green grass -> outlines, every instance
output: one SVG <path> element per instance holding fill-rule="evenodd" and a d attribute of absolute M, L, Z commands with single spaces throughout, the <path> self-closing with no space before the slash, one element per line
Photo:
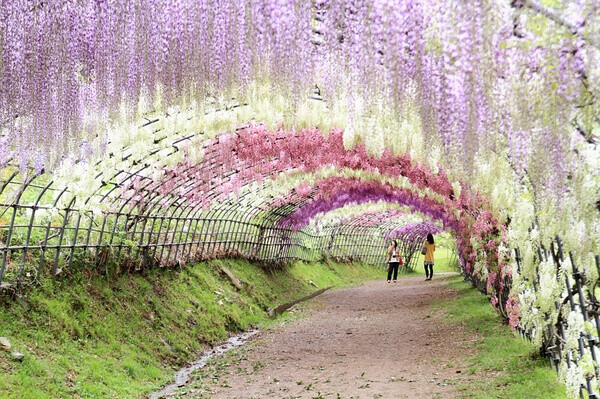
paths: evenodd
<path fill-rule="evenodd" d="M 435 235 L 435 238 L 436 249 L 434 253 L 434 265 L 433 270 L 434 274 L 439 273 L 459 272 L 460 270 L 457 257 L 455 254 L 456 246 L 456 242 L 450 233 L 445 232 Z M 425 275 L 424 264 L 424 256 L 419 251 L 415 255 L 417 258 L 416 266 L 414 268 L 414 272 L 418 275 Z"/>
<path fill-rule="evenodd" d="M 457 297 L 447 302 L 436 305 L 449 316 L 448 322 L 463 327 L 473 335 L 476 354 L 467 360 L 468 370 L 474 375 L 470 384 L 458 387 L 464 398 L 476 398 L 545 399 L 566 397 L 564 386 L 559 382 L 555 371 L 549 367 L 546 360 L 539 356 L 538 351 L 530 342 L 522 338 L 504 323 L 500 315 L 494 311 L 487 298 L 458 276 L 448 277 L 451 287 L 457 291 Z M 498 374 L 494 379 L 488 377 Z"/>
<path fill-rule="evenodd" d="M 436 244 L 436 250 L 434 254 L 434 274 L 439 273 L 457 272 L 460 270 L 458 267 L 456 262 L 457 258 L 453 254 L 451 249 L 447 247 L 441 247 Z M 419 254 L 415 268 L 416 273 L 421 275 L 425 275 L 424 267 L 423 265 L 424 259 L 424 255 Z"/>
<path fill-rule="evenodd" d="M 382 270 L 363 265 L 349 265 L 330 262 L 323 264 L 298 262 L 283 270 L 267 272 L 246 261 L 221 261 L 189 265 L 181 270 L 153 269 L 141 274 L 122 275 L 109 279 L 100 275 L 84 277 L 81 273 L 64 280 L 47 280 L 22 299 L 0 305 L 0 335 L 9 338 L 15 350 L 26 354 L 23 362 L 14 361 L 7 352 L 0 352 L 0 398 L 139 398 L 145 393 L 156 390 L 173 379 L 173 371 L 186 362 L 195 359 L 208 345 L 226 339 L 228 331 L 238 331 L 270 323 L 266 310 L 317 290 L 310 281 L 319 286 L 344 286 L 367 279 L 382 278 Z M 219 275 L 215 264 L 224 264 L 244 282 L 245 288 L 237 292 L 228 280 Z"/>
<path fill-rule="evenodd" d="M 436 273 L 460 272 L 460 268 L 458 264 L 458 259 L 454 252 L 456 244 L 452 237 L 447 233 L 442 233 L 435 236 L 436 249 L 434 253 L 434 277 Z M 424 255 L 417 253 L 417 262 L 414 271 L 420 275 L 425 275 L 424 266 Z"/>
<path fill-rule="evenodd" d="M 154 269 L 141 274 L 123 275 L 108 280 L 106 276 L 72 276 L 65 280 L 48 280 L 21 299 L 0 305 L 0 336 L 8 337 L 15 349 L 27 355 L 22 363 L 12 360 L 8 353 L 0 352 L 0 398 L 138 398 L 172 381 L 174 369 L 198 356 L 210 344 L 225 339 L 228 331 L 238 331 L 272 323 L 265 314 L 268 309 L 316 290 L 311 281 L 319 287 L 350 285 L 364 280 L 385 278 L 382 268 L 334 263 L 296 263 L 283 270 L 268 272 L 244 261 L 222 261 L 193 264 L 180 270 Z M 491 307 L 487 299 L 458 276 L 447 277 L 458 294 L 455 299 L 435 306 L 447 313 L 449 323 L 463 326 L 473 335 L 476 354 L 467 360 L 467 370 L 472 373 L 469 384 L 458 388 L 464 398 L 564 398 L 566 393 L 553 372 L 531 344 L 517 336 Z M 238 292 L 214 267 L 220 263 L 225 265 L 245 283 L 245 288 Z M 444 258 L 438 255 L 436 265 Z"/>

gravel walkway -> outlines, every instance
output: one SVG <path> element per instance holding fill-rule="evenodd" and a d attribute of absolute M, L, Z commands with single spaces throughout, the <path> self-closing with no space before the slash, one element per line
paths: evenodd
<path fill-rule="evenodd" d="M 443 310 L 433 308 L 430 304 L 451 299 L 457 294 L 448 287 L 445 277 L 438 275 L 431 281 L 423 281 L 423 277 L 403 277 L 395 284 L 388 284 L 384 280 L 369 282 L 357 287 L 330 291 L 317 298 L 304 311 L 305 317 L 260 334 L 243 350 L 231 356 L 212 368 L 203 371 L 204 377 L 175 397 L 185 398 L 244 399 L 255 398 L 308 398 L 312 399 L 329 398 L 453 398 L 458 396 L 457 385 L 474 376 L 466 376 L 462 360 L 470 354 L 473 337 L 469 336 L 459 327 L 444 323 Z"/>

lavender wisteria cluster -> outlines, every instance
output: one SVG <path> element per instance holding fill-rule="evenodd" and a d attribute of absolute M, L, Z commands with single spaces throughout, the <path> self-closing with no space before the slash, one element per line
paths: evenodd
<path fill-rule="evenodd" d="M 551 13 L 530 1 L 477 0 L 468 4 L 460 0 L 346 1 L 206 0 L 58 1 L 0 0 L 0 165 L 12 158 L 22 165 L 51 170 L 66 152 L 79 151 L 82 158 L 104 150 L 106 140 L 98 140 L 116 120 L 135 120 L 152 111 L 167 112 L 170 106 L 186 107 L 193 102 L 235 93 L 242 101 L 253 81 L 265 82 L 275 95 L 282 95 L 293 107 L 316 89 L 335 108 L 348 113 L 347 144 L 367 141 L 374 151 L 394 145 L 394 135 L 364 128 L 359 120 L 380 113 L 396 133 L 395 123 L 407 114 L 417 114 L 424 142 L 439 145 L 445 154 L 440 161 L 460 173 L 473 173 L 477 157 L 489 151 L 507 153 L 517 171 L 535 184 L 536 190 L 550 192 L 563 188 L 576 157 L 570 150 L 574 138 L 564 131 L 580 132 L 583 140 L 593 140 L 597 127 L 598 64 L 598 0 L 557 1 Z M 543 156 L 549 143 L 554 149 L 550 160 Z M 519 152 L 525 142 L 532 150 Z"/>
<path fill-rule="evenodd" d="M 355 204 L 374 203 L 379 201 L 393 203 L 408 207 L 414 212 L 418 212 L 431 218 L 442 222 L 445 228 L 450 229 L 457 228 L 456 220 L 453 220 L 449 214 L 444 212 L 442 209 L 433 207 L 417 195 L 410 194 L 402 190 L 385 190 L 380 187 L 375 188 L 368 184 L 363 184 L 358 183 L 343 190 L 336 191 L 326 198 L 317 198 L 300 207 L 288 216 L 277 222 L 283 226 L 287 226 L 297 229 L 307 226 L 314 217 L 332 210 L 341 208 L 349 204 Z"/>
<path fill-rule="evenodd" d="M 386 234 L 385 238 L 388 239 L 398 238 L 402 238 L 408 235 L 421 237 L 425 238 L 429 234 L 437 234 L 442 232 L 443 228 L 430 221 L 424 221 L 420 223 L 414 223 L 405 225 L 391 231 Z"/>

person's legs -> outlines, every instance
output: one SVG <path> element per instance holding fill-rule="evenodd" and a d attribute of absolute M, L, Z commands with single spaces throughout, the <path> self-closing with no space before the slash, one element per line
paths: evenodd
<path fill-rule="evenodd" d="M 388 270 L 387 281 L 389 282 L 391 279 L 393 267 L 393 265 L 394 264 L 390 263 L 388 265 Z"/>
<path fill-rule="evenodd" d="M 393 264 L 394 270 L 393 280 L 396 281 L 397 279 L 399 267 L 399 263 L 397 262 Z"/>
<path fill-rule="evenodd" d="M 426 275 L 426 279 L 429 280 L 432 278 L 433 274 L 433 263 L 429 262 L 424 262 L 424 264 Z"/>

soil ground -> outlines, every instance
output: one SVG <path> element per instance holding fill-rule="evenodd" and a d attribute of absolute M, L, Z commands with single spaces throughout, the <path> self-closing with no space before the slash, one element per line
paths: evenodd
<path fill-rule="evenodd" d="M 369 282 L 357 287 L 330 291 L 312 300 L 309 306 L 301 307 L 304 317 L 261 333 L 244 349 L 228 356 L 210 370 L 204 370 L 198 380 L 173 397 L 226 399 L 239 398 L 307 398 L 311 399 L 330 398 L 452 398 L 460 396 L 457 387 L 478 376 L 466 373 L 464 359 L 472 353 L 471 346 L 475 338 L 458 326 L 445 323 L 443 309 L 431 306 L 437 302 L 450 300 L 456 296 L 443 276 L 436 275 L 433 281 L 423 281 L 423 276 L 405 277 L 390 285 L 383 280 Z"/>

